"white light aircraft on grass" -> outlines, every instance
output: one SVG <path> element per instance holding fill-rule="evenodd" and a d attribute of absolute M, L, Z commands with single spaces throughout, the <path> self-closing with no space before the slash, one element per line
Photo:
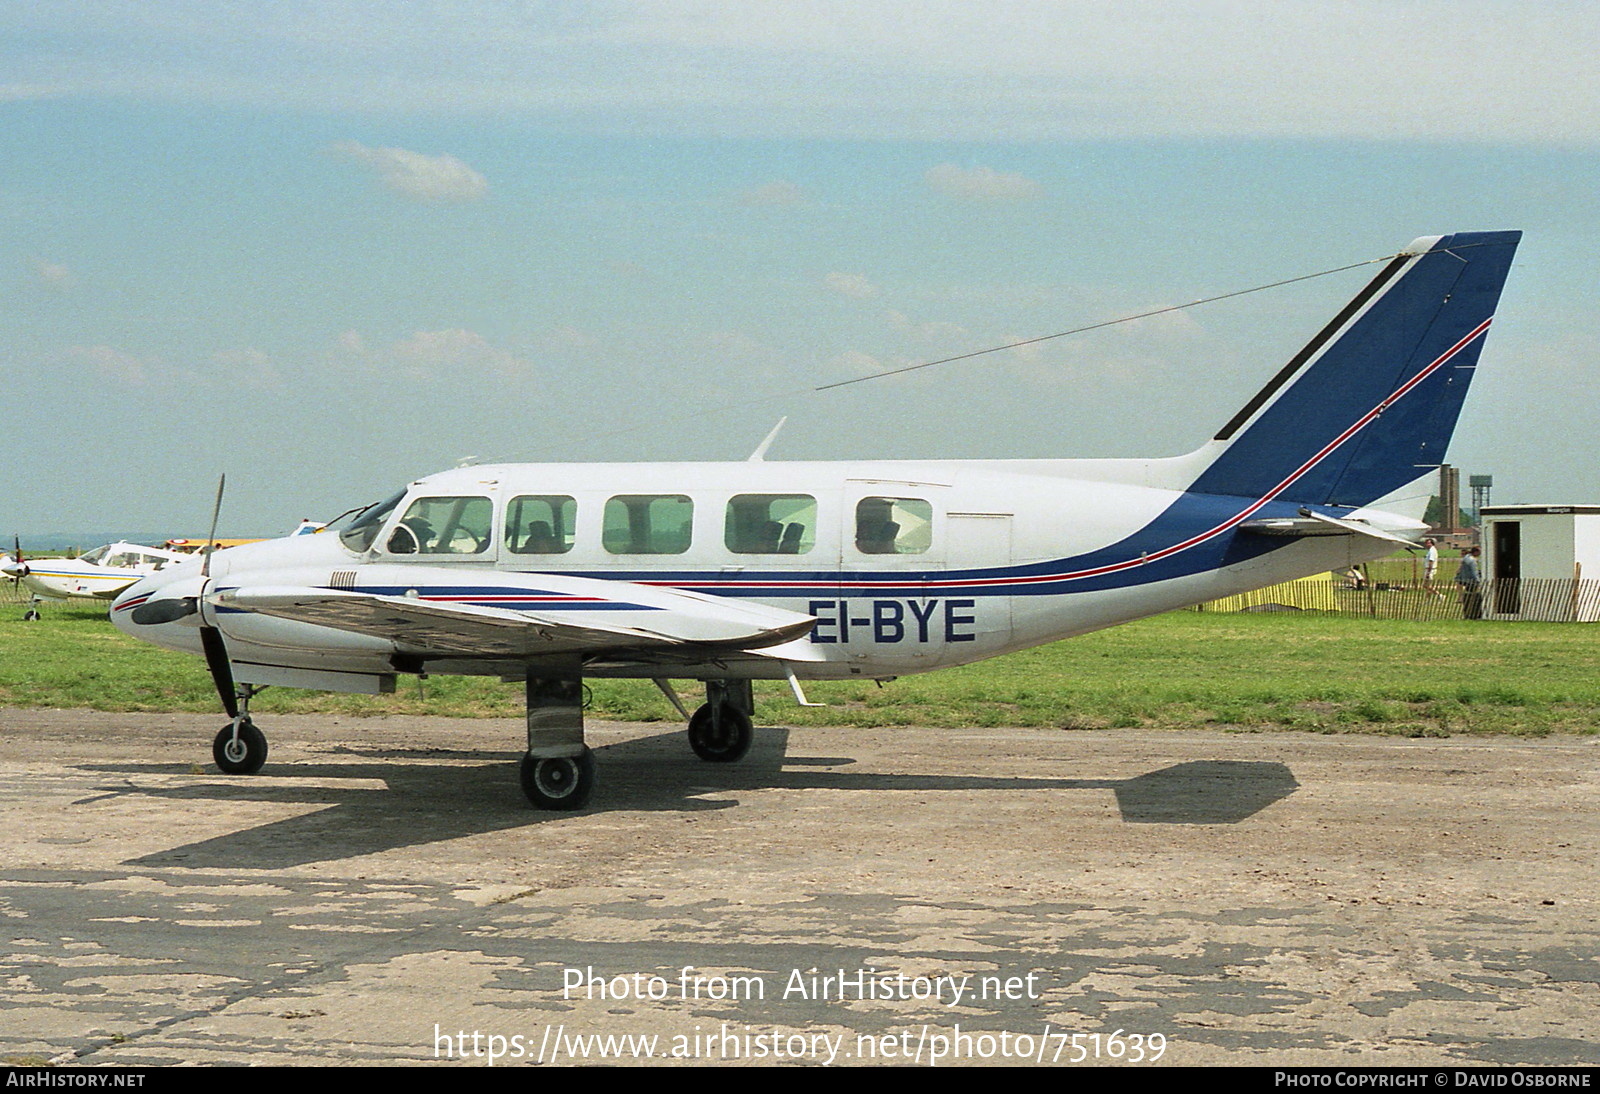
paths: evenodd
<path fill-rule="evenodd" d="M 93 599 L 108 601 L 141 578 L 185 557 L 178 552 L 119 541 L 99 547 L 76 558 L 25 558 L 18 542 L 14 541 L 14 552 L 8 556 L 0 556 L 0 573 L 27 588 L 32 595 L 32 601 L 23 618 L 30 621 L 40 618 L 39 605 L 42 600 Z"/>
<path fill-rule="evenodd" d="M 520 766 L 524 793 L 543 809 L 580 809 L 595 781 L 580 708 L 583 677 L 651 677 L 687 716 L 667 678 L 703 680 L 707 699 L 689 720 L 689 745 L 706 761 L 737 761 L 751 745 L 752 679 L 787 680 L 802 703 L 801 679 L 888 678 L 971 662 L 1252 589 L 1377 558 L 1421 537 L 1420 521 L 1369 506 L 1432 473 L 1442 461 L 1521 233 L 1497 231 L 1422 238 L 1407 246 L 1209 441 L 1187 456 L 1163 459 L 804 462 L 693 464 L 492 465 L 461 468 L 426 477 L 358 513 L 340 532 L 253 544 L 163 570 L 122 593 L 111 613 L 119 628 L 163 646 L 204 654 L 230 721 L 213 742 L 217 764 L 232 774 L 259 770 L 268 746 L 247 712 L 250 696 L 268 684 L 382 693 L 403 673 L 479 674 L 526 682 L 528 750 Z"/>

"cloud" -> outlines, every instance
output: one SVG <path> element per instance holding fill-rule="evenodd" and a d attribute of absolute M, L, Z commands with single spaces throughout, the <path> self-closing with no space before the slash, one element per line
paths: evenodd
<path fill-rule="evenodd" d="M 44 288 L 58 292 L 67 292 L 76 287 L 77 280 L 67 266 L 42 260 L 35 260 L 34 269 L 39 282 Z"/>
<path fill-rule="evenodd" d="M 768 206 L 789 206 L 805 204 L 808 199 L 804 189 L 797 184 L 786 180 L 777 180 L 740 191 L 736 197 L 738 204 L 755 207 Z"/>
<path fill-rule="evenodd" d="M 58 97 L 67 94 L 70 89 L 64 85 L 46 84 L 5 83 L 0 85 L 0 103 L 23 102 Z"/>
<path fill-rule="evenodd" d="M 252 388 L 261 389 L 273 389 L 283 386 L 282 377 L 269 355 L 254 346 L 220 351 L 212 356 L 212 362 L 227 374 L 230 381 L 236 381 Z"/>
<path fill-rule="evenodd" d="M 534 369 L 533 363 L 506 349 L 494 345 L 480 334 L 469 330 L 457 328 L 433 331 L 418 331 L 383 348 L 372 348 L 360 333 L 353 330 L 343 332 L 336 340 L 334 360 L 359 361 L 378 372 L 398 370 L 413 379 L 429 381 L 443 377 L 462 379 L 487 373 L 507 377 L 527 377 Z"/>
<path fill-rule="evenodd" d="M 825 374 L 836 376 L 842 379 L 854 379 L 877 373 L 897 365 L 887 364 L 879 358 L 861 351 L 847 350 L 828 359 L 823 365 Z"/>
<path fill-rule="evenodd" d="M 526 374 L 532 370 L 531 363 L 504 349 L 492 345 L 481 335 L 463 328 L 438 331 L 419 331 L 394 345 L 391 350 L 392 356 L 416 369 L 451 371 L 462 369 L 494 372 L 504 375 Z"/>
<path fill-rule="evenodd" d="M 1020 174 L 1000 172 L 988 167 L 963 168 L 953 164 L 941 164 L 928 170 L 925 175 L 926 182 L 937 192 L 963 200 L 999 202 L 1028 200 L 1040 197 L 1044 190 L 1039 183 Z"/>
<path fill-rule="evenodd" d="M 107 345 L 102 344 L 91 346 L 73 346 L 68 351 L 69 356 L 92 367 L 104 378 L 127 385 L 142 386 L 150 382 L 153 375 L 153 369 L 150 362 Z"/>
<path fill-rule="evenodd" d="M 541 347 L 554 352 L 568 352 L 593 350 L 600 345 L 600 340 L 590 332 L 569 324 L 556 324 L 548 329 L 540 340 Z"/>
<path fill-rule="evenodd" d="M 743 358 L 760 356 L 765 357 L 771 356 L 775 353 L 770 346 L 746 333 L 738 330 L 719 330 L 710 332 L 706 336 L 706 343 L 714 349 L 732 356 Z"/>
<path fill-rule="evenodd" d="M 57 95 L 95 101 L 121 99 L 388 117 L 488 117 L 583 134 L 1002 140 L 1243 137 L 1493 139 L 1518 143 L 1592 141 L 1600 134 L 1600 74 L 1591 45 L 1600 35 L 1600 4 L 1462 0 L 1176 3 L 1171 0 L 996 0 L 984 4 L 946 0 L 792 0 L 784 4 L 696 0 L 651 3 L 517 4 L 488 0 L 423 5 L 331 0 L 299 5 L 125 1 L 117 4 L 8 4 L 5 101 Z"/>
<path fill-rule="evenodd" d="M 406 197 L 422 202 L 464 202 L 480 200 L 488 194 L 488 183 L 484 176 L 452 155 L 431 156 L 399 148 L 366 146 L 354 141 L 344 141 L 331 146 L 330 151 L 337 156 L 372 168 L 386 187 Z"/>
<path fill-rule="evenodd" d="M 971 333 L 966 327 L 954 322 L 938 320 L 924 322 L 915 320 L 900 311 L 890 310 L 884 313 L 885 321 L 892 327 L 922 342 L 951 347 L 958 347 L 963 339 L 969 338 Z M 953 348 L 949 352 L 958 351 Z"/>
<path fill-rule="evenodd" d="M 862 274 L 834 272 L 828 274 L 824 280 L 825 286 L 832 291 L 851 298 L 864 300 L 876 297 L 880 290 Z"/>

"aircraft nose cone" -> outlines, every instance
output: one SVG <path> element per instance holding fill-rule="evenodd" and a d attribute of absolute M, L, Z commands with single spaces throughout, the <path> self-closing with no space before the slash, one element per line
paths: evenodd
<path fill-rule="evenodd" d="M 114 624 L 125 632 L 149 639 L 152 633 L 145 629 L 180 620 L 193 613 L 195 597 L 180 594 L 198 592 L 198 588 L 184 588 L 182 583 L 164 580 L 164 575 L 157 573 L 147 576 L 131 585 L 113 600 L 109 614 Z"/>
<path fill-rule="evenodd" d="M 162 579 L 162 575 L 158 573 L 145 576 L 123 590 L 112 602 L 110 613 L 113 620 L 120 622 L 129 618 L 130 611 L 147 602 L 155 600 L 161 593 L 166 583 Z"/>

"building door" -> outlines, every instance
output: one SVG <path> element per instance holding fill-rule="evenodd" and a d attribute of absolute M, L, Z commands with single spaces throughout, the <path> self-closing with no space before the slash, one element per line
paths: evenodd
<path fill-rule="evenodd" d="M 1493 580 L 1494 613 L 1498 615 L 1516 615 L 1520 613 L 1520 521 L 1495 521 L 1492 525 L 1492 540 L 1494 553 Z"/>

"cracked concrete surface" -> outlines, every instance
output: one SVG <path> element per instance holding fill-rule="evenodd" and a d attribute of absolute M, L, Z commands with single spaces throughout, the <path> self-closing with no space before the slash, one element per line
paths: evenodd
<path fill-rule="evenodd" d="M 262 775 L 227 778 L 206 763 L 217 718 L 0 709 L 0 1058 L 90 1064 L 435 1062 L 467 1048 L 466 1064 L 484 1065 L 492 1034 L 516 1065 L 560 1037 L 653 1036 L 659 1062 L 686 1044 L 705 1062 L 816 1062 L 835 1043 L 840 1061 L 985 1033 L 957 1063 L 998 1062 L 1001 1031 L 1068 1063 L 1062 1034 L 1162 1036 L 1164 1064 L 1600 1064 L 1600 740 L 1496 740 L 1024 730 L 764 730 L 741 765 L 700 764 L 674 726 L 592 724 L 600 781 L 592 808 L 569 816 L 529 810 L 516 785 L 520 722 L 410 718 L 275 717 L 265 720 L 273 757 Z M 968 983 L 960 1001 L 865 990 L 903 975 L 907 984 Z M 793 986 L 860 970 L 864 991 L 815 998 Z M 575 974 L 625 991 L 562 987 Z"/>

